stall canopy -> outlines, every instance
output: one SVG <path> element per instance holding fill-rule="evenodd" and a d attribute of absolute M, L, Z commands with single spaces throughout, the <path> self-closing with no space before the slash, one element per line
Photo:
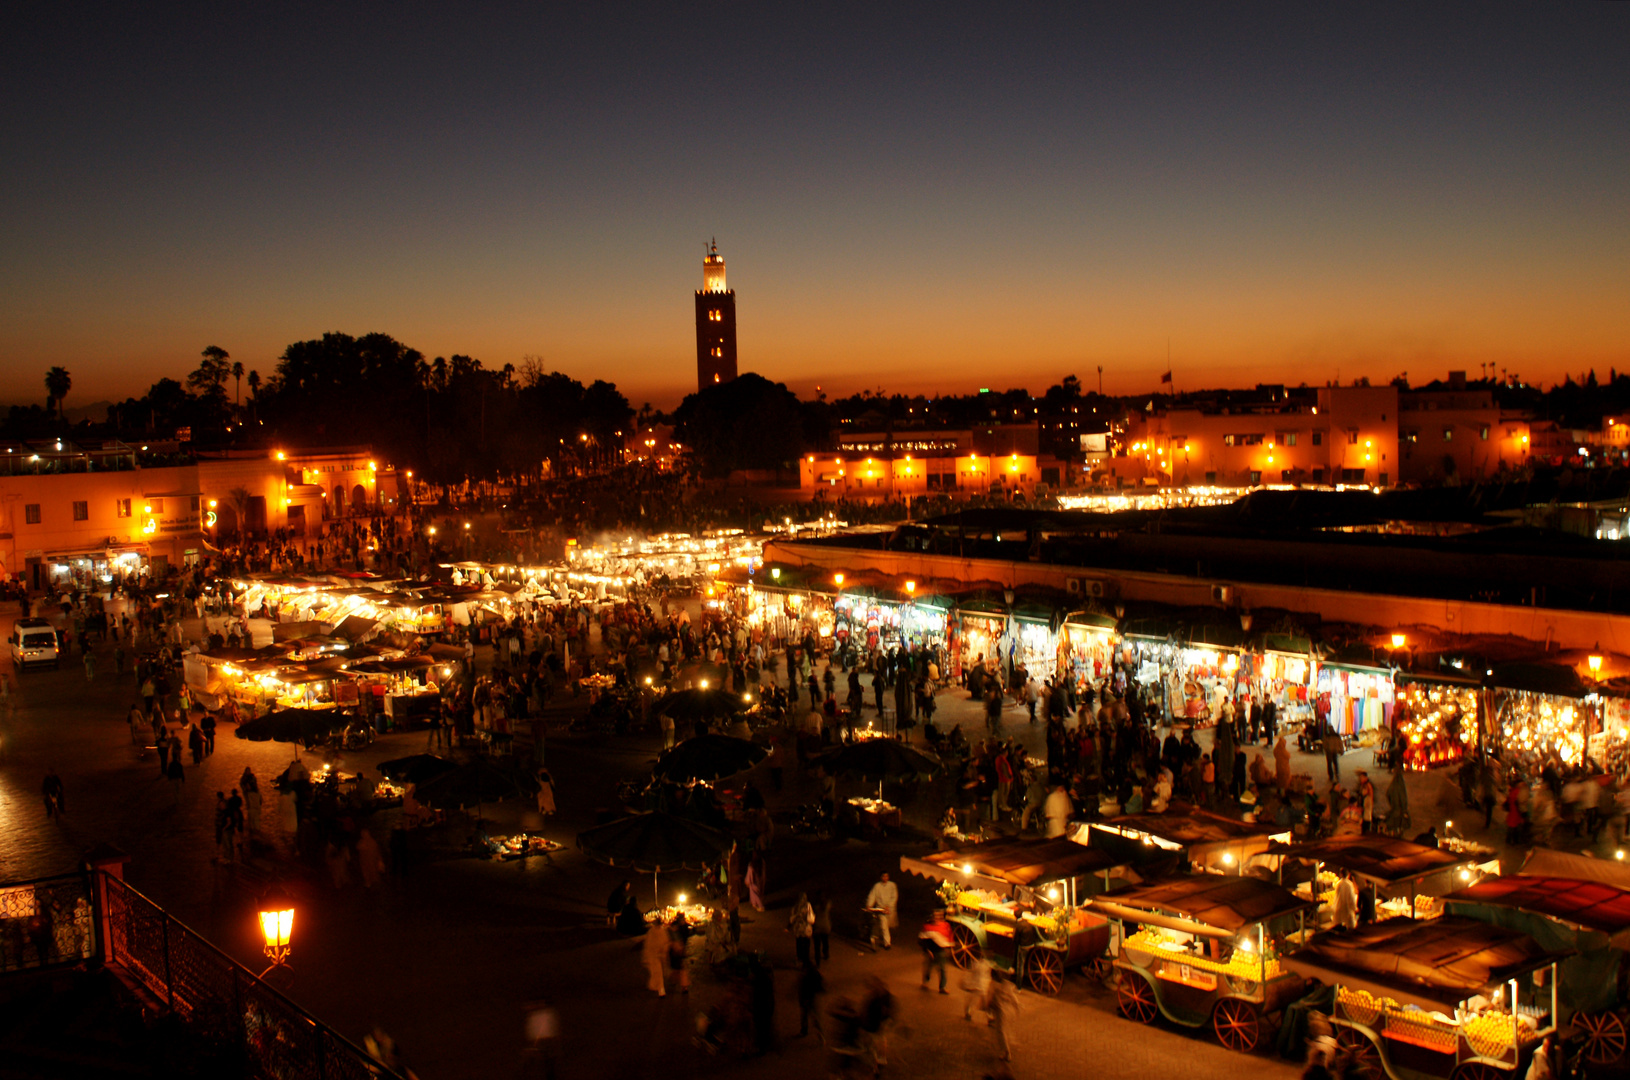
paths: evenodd
<path fill-rule="evenodd" d="M 1566 698 L 1581 699 L 1591 692 L 1573 667 L 1563 664 L 1539 663 L 1506 663 L 1493 665 L 1491 683 L 1497 688 L 1526 691 Z"/>
<path fill-rule="evenodd" d="M 1536 848 L 1529 853 L 1518 872 L 1519 876 L 1554 877 L 1603 882 L 1630 893 L 1630 866 L 1620 862 L 1601 860 L 1581 855 L 1540 848 Z"/>
<path fill-rule="evenodd" d="M 1447 851 L 1377 834 L 1368 834 L 1297 843 L 1274 843 L 1268 853 L 1309 862 L 1317 862 L 1331 868 L 1347 872 L 1372 884 L 1389 889 L 1475 863 L 1476 859 Z"/>
<path fill-rule="evenodd" d="M 333 636 L 342 638 L 351 643 L 359 642 L 369 635 L 378 624 L 377 620 L 367 618 L 360 616 L 353 615 L 347 617 L 334 628 Z"/>
<path fill-rule="evenodd" d="M 1463 917 L 1449 915 L 1430 920 L 1395 918 L 1354 929 L 1331 930 L 1315 935 L 1306 946 L 1283 959 L 1287 966 L 1303 975 L 1432 1008 L 1453 1007 L 1515 977 L 1549 966 L 1566 954 L 1548 952 L 1526 934 Z"/>
<path fill-rule="evenodd" d="M 1486 905 L 1529 912 L 1605 934 L 1616 949 L 1630 949 L 1630 892 L 1601 882 L 1563 878 L 1520 876 L 1492 878 L 1451 894 L 1445 900 L 1450 903 Z"/>
<path fill-rule="evenodd" d="M 1123 871 L 1128 863 L 1101 849 L 1094 849 L 1065 838 L 1016 838 L 970 845 L 938 852 L 918 858 L 901 856 L 901 871 L 937 880 L 956 880 L 967 883 L 978 877 L 1001 889 L 1017 886 L 1032 887 L 1083 876 L 1109 875 L 1112 871 Z"/>
<path fill-rule="evenodd" d="M 1248 927 L 1314 907 L 1313 902 L 1303 899 L 1278 886 L 1254 878 L 1203 874 L 1161 880 L 1097 896 L 1090 902 L 1097 911 L 1125 922 L 1155 925 L 1201 936 L 1224 938 L 1233 936 Z"/>
<path fill-rule="evenodd" d="M 1174 804 L 1167 812 L 1127 815 L 1091 824 L 1090 831 L 1093 846 L 1104 846 L 1113 852 L 1124 853 L 1126 843 L 1143 843 L 1146 836 L 1157 846 L 1170 850 L 1185 850 L 1191 862 L 1206 863 L 1221 861 L 1242 866 L 1250 856 L 1266 852 L 1274 836 L 1289 835 L 1276 827 L 1245 822 L 1180 804 Z"/>

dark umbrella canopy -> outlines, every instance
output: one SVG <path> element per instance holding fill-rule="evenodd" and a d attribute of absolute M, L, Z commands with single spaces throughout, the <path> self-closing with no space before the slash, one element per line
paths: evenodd
<path fill-rule="evenodd" d="M 380 773 L 391 780 L 417 785 L 425 783 L 457 767 L 455 763 L 437 755 L 422 753 L 382 762 L 379 767 Z"/>
<path fill-rule="evenodd" d="M 518 797 L 528 797 L 536 793 L 537 785 L 534 779 L 519 771 L 482 758 L 458 765 L 419 785 L 417 795 L 421 802 L 439 809 L 456 809 Z"/>
<path fill-rule="evenodd" d="M 273 741 L 308 745 L 325 737 L 349 722 L 350 717 L 335 709 L 315 710 L 291 708 L 271 712 L 238 725 L 235 732 L 238 738 L 254 741 Z"/>
<path fill-rule="evenodd" d="M 893 739 L 885 738 L 873 738 L 852 743 L 823 758 L 822 765 L 828 772 L 880 782 L 905 780 L 912 777 L 932 775 L 942 767 L 939 759 Z"/>
<path fill-rule="evenodd" d="M 666 696 L 656 704 L 655 713 L 671 715 L 677 721 L 690 721 L 732 717 L 748 708 L 741 696 L 718 689 L 697 690 L 692 689 L 674 692 Z"/>
<path fill-rule="evenodd" d="M 739 773 L 751 768 L 767 756 L 768 750 L 747 740 L 716 734 L 705 734 L 684 740 L 660 758 L 654 771 L 659 777 L 676 782 L 695 780 L 712 781 Z"/>
<path fill-rule="evenodd" d="M 646 872 L 665 872 L 683 869 L 699 869 L 718 860 L 731 847 L 732 839 L 728 834 L 697 822 L 660 811 L 652 811 L 620 819 L 586 830 L 577 836 L 579 850 L 600 862 Z"/>

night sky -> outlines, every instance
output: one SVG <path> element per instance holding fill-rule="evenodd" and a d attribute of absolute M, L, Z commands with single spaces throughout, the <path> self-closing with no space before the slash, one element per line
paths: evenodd
<path fill-rule="evenodd" d="M 210 343 L 268 375 L 285 344 L 332 330 L 389 333 L 430 355 L 464 352 L 497 367 L 533 355 L 576 377 L 614 379 L 634 401 L 671 406 L 694 380 L 693 304 L 705 241 L 717 236 L 737 295 L 742 365 L 805 391 L 1041 389 L 1070 372 L 1113 393 L 1154 389 L 1170 347 L 1177 388 L 1407 375 L 1416 383 L 1491 361 L 1534 382 L 1630 364 L 1630 4 L 1093 6 L 704 4 L 239 4 L 18 4 L 0 40 L 0 401 L 43 401 L 44 368 L 61 363 L 75 375 L 67 406 L 140 393 L 159 375 L 183 376 Z"/>

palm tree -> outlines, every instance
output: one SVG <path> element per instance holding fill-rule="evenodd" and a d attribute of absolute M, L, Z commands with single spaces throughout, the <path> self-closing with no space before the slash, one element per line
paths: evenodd
<path fill-rule="evenodd" d="M 61 414 L 61 403 L 71 388 L 71 377 L 69 372 L 61 366 L 53 366 L 47 372 L 44 380 L 48 393 L 48 404 L 55 408 L 60 418 Z"/>
<path fill-rule="evenodd" d="M 237 533 L 240 541 L 246 540 L 248 536 L 247 522 L 249 509 L 252 499 L 251 493 L 243 487 L 232 488 L 227 494 L 226 500 L 235 513 Z"/>
<path fill-rule="evenodd" d="M 241 380 L 245 370 L 243 362 L 234 360 L 231 371 L 235 381 L 234 404 L 235 409 L 240 406 L 241 386 Z"/>

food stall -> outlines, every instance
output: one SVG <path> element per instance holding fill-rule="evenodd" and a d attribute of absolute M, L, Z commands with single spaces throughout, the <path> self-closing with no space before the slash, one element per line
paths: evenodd
<path fill-rule="evenodd" d="M 1585 1059 L 1598 1066 L 1622 1065 L 1625 1060 L 1630 1012 L 1630 881 L 1630 869 L 1622 864 L 1559 852 L 1535 850 L 1518 875 L 1486 879 L 1443 898 L 1448 912 L 1525 933 L 1547 949 L 1572 953 L 1560 963 L 1559 1017 L 1581 1043 Z"/>
<path fill-rule="evenodd" d="M 1119 978 L 1117 993 L 1119 1011 L 1128 1018 L 1149 1025 L 1158 1014 L 1183 1027 L 1210 1027 L 1224 1047 L 1239 1052 L 1251 1052 L 1262 1038 L 1263 1018 L 1279 1013 L 1305 992 L 1305 979 L 1284 965 L 1280 954 L 1302 937 L 1302 919 L 1313 903 L 1258 878 L 1200 874 L 1163 879 L 1097 896 L 1090 901 L 1093 910 L 1120 923 L 1120 947 L 1114 965 Z"/>
<path fill-rule="evenodd" d="M 1085 908 L 1083 900 L 1129 877 L 1128 865 L 1105 852 L 1062 838 L 1016 838 L 949 849 L 918 858 L 901 857 L 900 870 L 941 882 L 939 894 L 946 906 L 954 937 L 952 958 L 959 967 L 968 967 L 979 954 L 1040 993 L 1057 994 L 1067 969 L 1090 965 L 1100 977 L 1109 971 L 1110 920 Z"/>
<path fill-rule="evenodd" d="M 1270 825 L 1261 825 L 1174 803 L 1166 812 L 1127 815 L 1081 825 L 1073 838 L 1138 863 L 1165 854 L 1200 871 L 1221 874 L 1238 874 L 1262 858 L 1274 841 L 1289 842 L 1292 833 Z"/>
<path fill-rule="evenodd" d="M 1430 921 L 1398 917 L 1362 927 L 1321 932 L 1283 962 L 1296 973 L 1334 986 L 1333 1024 L 1338 1045 L 1353 1056 L 1358 1075 L 1385 1074 L 1395 1080 L 1417 1080 L 1422 1077 L 1487 1080 L 1523 1074 L 1540 1039 L 1556 1031 L 1559 952 L 1549 951 L 1524 933 L 1459 916 L 1447 915 Z"/>
<path fill-rule="evenodd" d="M 1340 873 L 1349 874 L 1358 890 L 1370 890 L 1378 919 L 1402 915 L 1423 919 L 1439 917 L 1443 912 L 1441 897 L 1484 873 L 1475 858 L 1378 834 L 1369 834 L 1290 843 L 1274 843 L 1269 849 L 1269 857 L 1278 860 L 1279 881 L 1305 899 L 1319 902 L 1314 918 L 1318 926 L 1330 926 L 1334 917 L 1334 893 Z"/>

